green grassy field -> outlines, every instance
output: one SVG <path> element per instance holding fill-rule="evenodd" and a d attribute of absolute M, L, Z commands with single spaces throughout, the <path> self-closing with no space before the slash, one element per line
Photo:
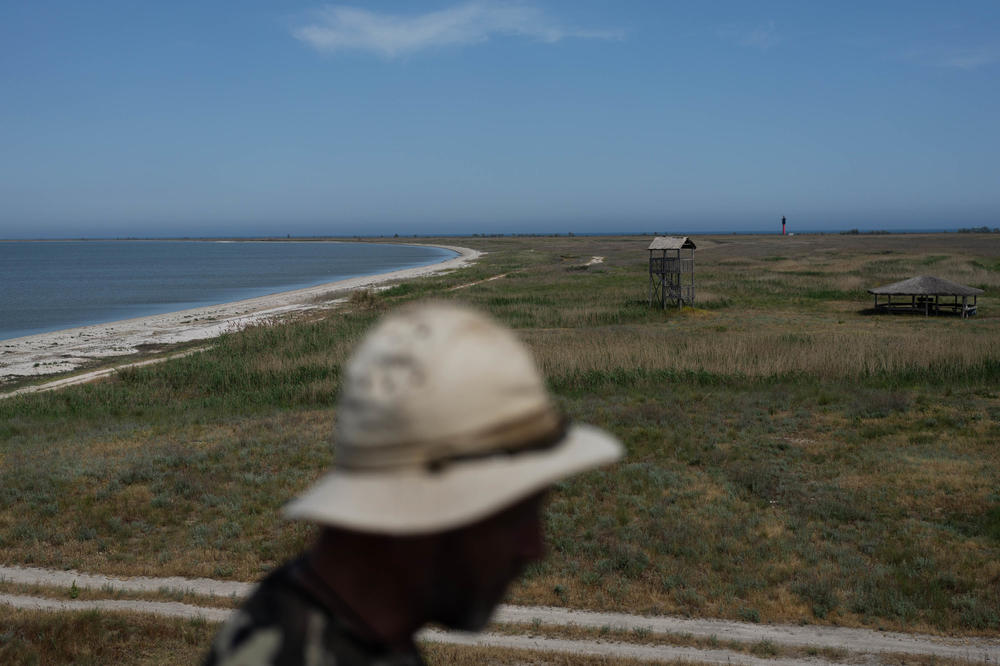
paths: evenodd
<path fill-rule="evenodd" d="M 535 352 L 561 405 L 571 416 L 610 429 L 624 440 L 629 454 L 621 464 L 559 484 L 548 508 L 549 559 L 530 570 L 511 593 L 512 602 L 767 621 L 825 623 L 1000 636 L 1000 240 L 988 234 L 696 237 L 696 308 L 661 310 L 647 307 L 646 237 L 468 238 L 459 243 L 489 252 L 471 268 L 352 298 L 349 307 L 283 325 L 256 327 L 220 338 L 207 352 L 120 373 L 109 381 L 0 401 L 0 562 L 118 574 L 209 576 L 253 580 L 299 549 L 311 535 L 310 528 L 281 521 L 279 507 L 321 474 L 333 459 L 330 441 L 341 363 L 365 330 L 381 313 L 405 301 L 428 297 L 460 300 L 484 309 L 516 329 Z M 924 273 L 987 289 L 976 318 L 871 315 L 866 289 Z"/>

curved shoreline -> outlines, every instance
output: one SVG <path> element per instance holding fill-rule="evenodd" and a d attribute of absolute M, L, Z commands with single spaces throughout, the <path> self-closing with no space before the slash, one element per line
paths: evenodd
<path fill-rule="evenodd" d="M 90 361 L 137 353 L 143 345 L 173 344 L 209 338 L 267 319 L 330 305 L 344 298 L 344 292 L 378 286 L 390 281 L 416 278 L 462 267 L 477 259 L 483 253 L 468 248 L 435 244 L 431 246 L 459 252 L 459 256 L 433 264 L 326 283 L 310 287 L 225 303 L 106 323 L 66 329 L 0 341 L 0 382 L 16 379 L 71 371 Z"/>

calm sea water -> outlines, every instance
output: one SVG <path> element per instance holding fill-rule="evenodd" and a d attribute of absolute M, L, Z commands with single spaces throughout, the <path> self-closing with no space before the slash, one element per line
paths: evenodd
<path fill-rule="evenodd" d="M 440 248 L 379 244 L 313 242 L 116 241 L 49 241 L 41 242 L 0 242 L 0 340 L 67 328 L 107 322 L 250 298 L 349 278 L 432 264 L 457 256 L 454 252 Z"/>

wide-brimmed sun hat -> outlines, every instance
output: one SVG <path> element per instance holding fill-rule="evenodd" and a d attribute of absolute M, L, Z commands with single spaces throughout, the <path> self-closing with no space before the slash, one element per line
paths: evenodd
<path fill-rule="evenodd" d="M 478 311 L 443 303 L 426 303 L 404 308 L 384 318 L 361 343 L 347 365 L 335 428 L 333 469 L 285 508 L 286 517 L 360 531 L 401 535 L 443 531 L 475 522 L 519 501 L 572 474 L 617 460 L 622 454 L 621 444 L 611 435 L 592 426 L 569 424 L 552 402 L 531 354 L 512 332 Z"/>

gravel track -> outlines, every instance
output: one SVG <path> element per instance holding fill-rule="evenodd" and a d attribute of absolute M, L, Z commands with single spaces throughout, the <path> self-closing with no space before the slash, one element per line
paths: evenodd
<path fill-rule="evenodd" d="M 135 600 L 64 600 L 22 595 L 0 594 L 0 603 L 25 610 L 76 611 L 95 610 L 125 612 L 140 612 L 169 617 L 192 619 L 200 618 L 211 622 L 223 622 L 232 610 L 202 607 L 176 602 L 159 602 Z"/>
<path fill-rule="evenodd" d="M 188 592 L 203 596 L 230 597 L 247 597 L 255 584 L 235 581 L 228 581 L 200 578 L 165 577 L 161 578 L 140 577 L 120 578 L 78 572 L 73 570 L 65 571 L 26 567 L 16 567 L 0 566 L 0 582 L 5 582 L 26 585 L 37 585 L 69 588 L 74 583 L 81 588 L 114 590 L 132 592 L 157 592 L 161 591 Z"/>
<path fill-rule="evenodd" d="M 929 655 L 978 661 L 987 660 L 991 663 L 1000 662 L 1000 640 L 969 638 L 942 638 L 928 635 L 878 631 L 863 629 L 814 625 L 772 625 L 709 619 L 682 618 L 669 616 L 657 616 L 649 617 L 625 614 L 570 610 L 565 608 L 502 606 L 495 617 L 495 621 L 502 623 L 532 624 L 536 618 L 543 624 L 615 629 L 628 631 L 645 629 L 654 634 L 676 634 L 748 643 L 766 641 L 785 646 L 842 649 L 868 653 L 899 653 Z"/>
<path fill-rule="evenodd" d="M 435 630 L 424 630 L 418 636 L 418 640 L 473 646 L 481 646 L 530 650 L 542 652 L 555 652 L 589 656 L 623 657 L 648 661 L 684 660 L 694 662 L 712 664 L 743 664 L 751 666 L 792 666 L 798 664 L 828 664 L 837 663 L 811 658 L 760 658 L 744 653 L 719 649 L 704 649 L 680 646 L 635 644 L 624 642 L 549 638 L 537 636 L 524 636 L 489 633 L 475 634 L 465 634 Z"/>
<path fill-rule="evenodd" d="M 840 649 L 867 654 L 892 653 L 956 658 L 983 663 L 1000 663 L 1000 639 L 966 638 L 945 638 L 927 635 L 824 626 L 767 625 L 731 621 L 572 610 L 554 607 L 530 607 L 505 605 L 500 607 L 494 619 L 497 624 L 522 624 L 577 627 L 645 632 L 661 635 L 682 635 L 752 644 L 767 641 L 777 646 Z M 769 659 L 763 660 L 742 653 L 689 647 L 638 645 L 625 642 L 576 640 L 494 634 L 474 635 L 428 630 L 420 635 L 427 640 L 468 645 L 481 645 L 584 654 L 630 656 L 637 659 L 688 659 L 710 663 L 756 663 L 781 664 L 782 660 Z M 157 578 L 148 577 L 118 578 L 95 574 L 24 567 L 0 566 L 0 582 L 68 588 L 73 585 L 83 588 L 137 592 L 179 591 L 203 596 L 244 597 L 254 588 L 252 583 L 181 577 Z M 203 617 L 208 620 L 221 621 L 230 611 L 178 603 L 134 600 L 66 601 L 0 593 L 0 602 L 20 607 L 56 610 L 86 608 L 154 613 L 177 617 Z"/>

